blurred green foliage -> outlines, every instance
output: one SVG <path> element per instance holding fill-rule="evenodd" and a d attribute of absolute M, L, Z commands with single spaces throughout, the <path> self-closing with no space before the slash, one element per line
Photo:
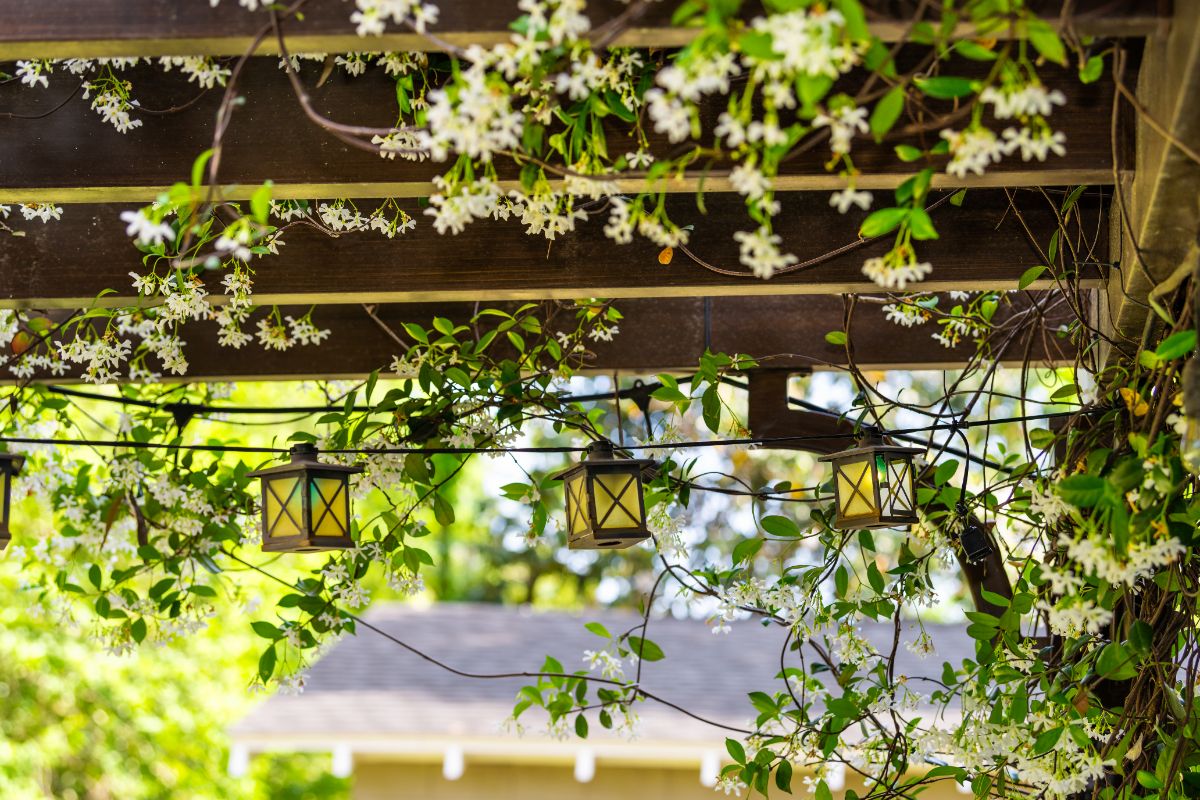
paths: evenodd
<path fill-rule="evenodd" d="M 312 797 L 347 798 L 349 782 L 329 776 L 330 757 L 306 754 L 254 758 L 246 778 L 231 778 L 226 768 L 229 749 L 228 728 L 258 701 L 246 692 L 246 676 L 252 674 L 258 651 L 242 617 L 211 619 L 209 630 L 162 647 L 140 649 L 127 656 L 110 655 L 81 631 L 54 619 L 33 617 L 22 603 L 16 577 L 8 570 L 0 579 L 0 723 L 0 798 L 46 797 L 85 800 L 172 798 L 247 800 Z"/>

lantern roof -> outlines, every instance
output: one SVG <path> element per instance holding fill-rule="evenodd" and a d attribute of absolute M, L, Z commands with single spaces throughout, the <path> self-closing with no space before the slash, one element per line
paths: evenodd
<path fill-rule="evenodd" d="M 0 468 L 14 475 L 19 473 L 23 466 L 26 457 L 24 455 L 5 452 L 0 452 Z"/>
<path fill-rule="evenodd" d="M 658 465 L 656 459 L 634 458 L 625 451 L 614 446 L 612 442 L 606 439 L 601 439 L 594 442 L 587 447 L 585 457 L 578 462 L 550 476 L 551 480 L 561 480 L 573 473 L 588 466 L 615 464 L 623 466 L 637 466 L 641 468 L 643 479 L 652 479 Z"/>
<path fill-rule="evenodd" d="M 278 474 L 293 473 L 299 470 L 319 470 L 325 472 L 333 472 L 351 474 L 364 472 L 362 467 L 322 462 L 318 460 L 319 451 L 315 446 L 309 443 L 297 443 L 290 448 L 291 459 L 288 463 L 258 470 L 247 473 L 247 477 L 267 477 Z"/>
<path fill-rule="evenodd" d="M 918 455 L 924 454 L 928 448 L 897 445 L 887 443 L 882 436 L 877 433 L 872 433 L 863 438 L 857 447 L 819 457 L 818 462 L 829 462 L 861 455 L 884 453 Z"/>

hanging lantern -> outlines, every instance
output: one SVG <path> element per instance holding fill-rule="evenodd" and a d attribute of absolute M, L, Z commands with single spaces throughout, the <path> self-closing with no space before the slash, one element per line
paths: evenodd
<path fill-rule="evenodd" d="M 262 486 L 262 545 L 265 552 L 312 552 L 355 547 L 350 533 L 350 505 L 348 475 L 363 471 L 360 467 L 321 463 L 317 459 L 318 451 L 312 444 L 302 443 L 291 447 L 291 463 L 249 473 L 249 477 L 260 477 Z"/>
<path fill-rule="evenodd" d="M 988 528 L 973 515 L 969 513 L 966 504 L 960 501 L 956 506 L 956 510 L 962 522 L 962 527 L 957 537 L 964 560 L 969 564 L 974 565 L 982 563 L 995 551 Z"/>
<path fill-rule="evenodd" d="M 834 527 L 840 529 L 882 528 L 909 525 L 917 522 L 914 457 L 923 453 L 923 449 L 886 445 L 879 436 L 873 436 L 861 446 L 820 458 L 833 464 L 836 511 Z"/>
<path fill-rule="evenodd" d="M 25 460 L 24 456 L 8 453 L 0 453 L 0 550 L 4 550 L 12 538 L 10 526 L 12 478 L 20 472 Z"/>
<path fill-rule="evenodd" d="M 566 508 L 569 549 L 627 548 L 651 536 L 646 526 L 642 481 L 654 475 L 655 461 L 647 459 L 633 459 L 616 454 L 611 442 L 601 441 L 590 446 L 584 460 L 552 477 L 563 480 L 566 490 Z"/>

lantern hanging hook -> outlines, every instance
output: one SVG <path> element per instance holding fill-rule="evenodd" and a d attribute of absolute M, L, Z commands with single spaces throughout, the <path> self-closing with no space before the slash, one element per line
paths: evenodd
<path fill-rule="evenodd" d="M 650 387 L 645 384 L 643 380 L 639 378 L 634 381 L 628 395 L 642 414 L 648 440 L 653 437 L 652 419 L 650 414 L 651 394 Z"/>

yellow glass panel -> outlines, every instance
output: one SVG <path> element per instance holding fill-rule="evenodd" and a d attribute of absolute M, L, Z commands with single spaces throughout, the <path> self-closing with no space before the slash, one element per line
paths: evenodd
<path fill-rule="evenodd" d="M 0 470 L 0 526 L 7 522 L 7 506 L 10 501 L 9 494 L 9 473 Z"/>
<path fill-rule="evenodd" d="M 595 495 L 597 524 L 600 529 L 620 529 L 641 527 L 640 512 L 639 482 L 634 475 L 624 474 L 601 473 L 593 476 L 593 490 Z"/>
<path fill-rule="evenodd" d="M 587 529 L 588 525 L 587 499 L 584 488 L 584 476 L 580 474 L 572 478 L 567 483 L 567 505 L 568 527 L 569 533 L 575 534 Z"/>
<path fill-rule="evenodd" d="M 271 538 L 295 536 L 301 533 L 300 526 L 303 522 L 301 493 L 298 489 L 301 478 L 294 476 L 267 479 L 265 492 L 266 510 L 266 535 Z"/>
<path fill-rule="evenodd" d="M 347 515 L 346 482 L 336 478 L 317 477 L 312 479 L 310 486 L 310 502 L 314 523 L 314 534 L 321 536 L 347 536 L 349 528 Z"/>
<path fill-rule="evenodd" d="M 871 461 L 866 460 L 837 465 L 837 492 L 842 516 L 853 517 L 875 514 L 874 499 L 874 484 L 875 474 Z"/>
<path fill-rule="evenodd" d="M 895 459 L 889 462 L 889 472 L 891 476 L 889 497 L 887 503 L 890 513 L 905 513 L 911 511 L 913 506 L 911 487 L 911 472 L 909 462 L 905 459 Z"/>

